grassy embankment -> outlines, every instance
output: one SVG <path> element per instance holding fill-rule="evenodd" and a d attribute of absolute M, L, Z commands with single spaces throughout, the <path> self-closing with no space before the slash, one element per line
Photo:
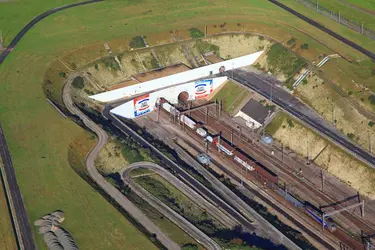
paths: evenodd
<path fill-rule="evenodd" d="M 16 237 L 13 229 L 13 225 L 11 220 L 11 216 L 5 191 L 4 184 L 2 180 L 1 173 L 0 174 L 0 228 L 0 245 L 2 249 L 7 250 L 15 249 L 17 248 Z M 1 156 L 0 158 L 0 169 L 2 169 L 3 168 Z"/>
<path fill-rule="evenodd" d="M 350 155 L 313 131 L 303 125 L 284 113 L 280 112 L 276 116 L 266 128 L 266 132 L 271 135 L 276 139 L 282 142 L 284 146 L 292 150 L 303 157 L 307 157 L 307 151 L 312 159 L 327 145 L 329 146 L 315 160 L 315 163 L 325 169 L 330 173 L 360 192 L 360 193 L 373 199 L 375 196 L 375 170 L 368 166 L 360 162 Z"/>
<path fill-rule="evenodd" d="M 229 113 L 232 113 L 235 108 L 242 103 L 245 99 L 249 97 L 250 93 L 249 90 L 231 81 L 228 81 L 213 98 L 213 99 L 222 100 L 222 104 L 225 111 Z"/>
<path fill-rule="evenodd" d="M 247 2 L 236 0 L 229 3 L 223 0 L 212 3 L 197 1 L 182 3 L 169 0 L 162 3 L 147 0 L 139 3 L 108 1 L 66 10 L 45 19 L 30 31 L 1 66 L 0 79 L 2 91 L 0 93 L 0 115 L 12 154 L 15 168 L 31 222 L 47 213 L 61 208 L 67 216 L 66 226 L 81 248 L 96 249 L 119 248 L 136 246 L 150 250 L 153 246 L 109 204 L 71 169 L 68 157 L 69 144 L 80 143 L 84 149 L 78 156 L 81 164 L 93 141 L 86 139 L 90 136 L 71 121 L 64 119 L 47 103 L 41 86 L 44 74 L 56 57 L 62 59 L 69 54 L 69 62 L 73 62 L 78 67 L 106 54 L 103 41 L 114 40 L 113 47 L 124 47 L 124 37 L 132 37 L 139 34 L 140 30 L 145 33 L 154 33 L 189 26 L 197 26 L 208 23 L 214 32 L 229 28 L 214 27 L 215 23 L 226 22 L 230 23 L 245 22 L 251 23 L 246 29 L 275 36 L 280 40 L 291 35 L 314 42 L 312 39 L 285 25 L 292 23 L 296 27 L 316 36 L 324 43 L 356 58 L 362 58 L 363 56 L 341 44 L 336 45 L 336 41 L 319 31 L 267 2 Z M 52 7 L 52 3 L 47 1 L 31 2 L 31 1 L 1 3 L 2 12 L 1 25 L 9 27 L 6 43 L 34 16 L 42 9 Z M 269 21 L 265 16 L 278 16 L 278 25 Z M 36 236 L 39 248 L 46 249 L 40 236 Z M 29 8 L 23 3 L 32 4 L 34 8 Z M 55 77 L 56 82 L 61 82 L 63 78 Z M 9 20 L 14 21 L 14 25 L 9 25 Z M 107 18 L 107 13 L 111 13 L 111 18 Z M 62 63 L 60 67 L 68 71 Z M 216 16 L 218 12 L 222 13 L 221 17 Z"/>

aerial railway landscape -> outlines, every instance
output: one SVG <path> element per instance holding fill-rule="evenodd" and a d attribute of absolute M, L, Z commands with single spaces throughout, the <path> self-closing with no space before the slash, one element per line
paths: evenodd
<path fill-rule="evenodd" d="M 308 0 L 257 1 L 246 3 L 236 0 L 230 3 L 220 0 L 214 2 L 197 0 L 181 3 L 172 0 L 135 2 L 67 0 L 65 7 L 43 0 L 39 4 L 22 1 L 0 1 L 0 119 L 1 179 L 0 249 L 325 249 L 375 249 L 375 158 L 372 152 L 375 115 L 375 99 L 373 83 L 375 79 L 374 47 L 375 7 L 365 1 L 341 0 L 320 1 Z M 13 13 L 24 13 L 21 18 Z"/>

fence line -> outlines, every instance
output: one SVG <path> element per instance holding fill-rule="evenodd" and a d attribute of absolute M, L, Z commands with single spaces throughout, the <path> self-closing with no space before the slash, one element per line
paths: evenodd
<path fill-rule="evenodd" d="M 352 20 L 345 16 L 341 15 L 341 13 L 329 9 L 319 5 L 319 1 L 313 0 L 295 0 L 298 2 L 304 5 L 309 8 L 314 10 L 320 14 L 324 15 L 335 21 L 352 29 L 362 34 L 363 35 L 375 40 L 375 30 L 371 29 L 367 27 L 362 23 Z"/>

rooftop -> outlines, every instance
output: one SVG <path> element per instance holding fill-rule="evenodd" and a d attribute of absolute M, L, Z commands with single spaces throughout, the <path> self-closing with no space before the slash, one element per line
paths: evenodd
<path fill-rule="evenodd" d="M 260 103 L 253 99 L 250 100 L 250 101 L 246 103 L 246 104 L 241 110 L 241 111 L 256 121 L 262 124 L 264 124 L 264 122 L 269 113 L 269 110 Z"/>

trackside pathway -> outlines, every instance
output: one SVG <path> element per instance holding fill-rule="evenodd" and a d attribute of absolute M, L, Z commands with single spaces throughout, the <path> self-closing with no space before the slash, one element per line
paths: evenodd
<path fill-rule="evenodd" d="M 111 184 L 106 181 L 96 168 L 94 162 L 98 154 L 107 142 L 109 137 L 105 131 L 92 121 L 75 106 L 71 97 L 71 83 L 76 75 L 72 74 L 67 80 L 64 86 L 63 93 L 63 101 L 67 109 L 73 114 L 78 116 L 88 128 L 94 132 L 98 137 L 98 142 L 88 155 L 85 162 L 86 168 L 89 175 L 98 185 L 102 189 L 124 209 L 133 218 L 152 234 L 155 234 L 157 239 L 167 248 L 174 250 L 180 249 L 179 245 L 173 241 L 152 222 L 148 217 L 144 215 L 142 211 L 131 202 L 118 190 Z"/>

